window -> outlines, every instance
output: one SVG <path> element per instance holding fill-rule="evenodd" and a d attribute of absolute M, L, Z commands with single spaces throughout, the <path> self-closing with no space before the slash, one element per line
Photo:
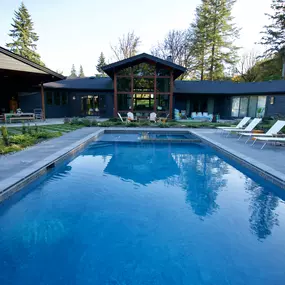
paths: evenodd
<path fill-rule="evenodd" d="M 60 98 L 61 100 L 60 92 L 55 92 L 54 95 L 54 105 L 60 105 L 60 100 L 61 102 Z"/>
<path fill-rule="evenodd" d="M 155 65 L 144 63 L 140 63 L 142 64 L 135 65 L 133 68 L 133 72 L 134 76 L 154 76 L 155 72 Z"/>
<path fill-rule="evenodd" d="M 118 103 L 118 110 L 127 110 L 131 109 L 131 101 L 132 99 L 130 94 L 120 94 L 116 95 L 119 97 L 117 97 Z"/>
<path fill-rule="evenodd" d="M 240 97 L 233 97 L 232 100 L 232 105 L 231 116 L 234 117 L 238 117 L 239 115 L 240 99 Z"/>
<path fill-rule="evenodd" d="M 133 109 L 136 110 L 153 110 L 154 104 L 154 95 L 152 94 L 134 94 L 133 99 Z"/>
<path fill-rule="evenodd" d="M 170 78 L 157 78 L 157 92 L 170 92 Z"/>
<path fill-rule="evenodd" d="M 61 103 L 62 105 L 66 105 L 68 102 L 68 93 L 64 92 L 63 92 L 61 96 Z"/>
<path fill-rule="evenodd" d="M 247 97 L 241 97 L 240 102 L 239 118 L 240 117 L 248 116 L 247 115 L 248 108 L 248 104 L 249 98 Z"/>
<path fill-rule="evenodd" d="M 154 79 L 152 78 L 134 78 L 134 91 L 139 92 L 154 92 Z"/>
<path fill-rule="evenodd" d="M 53 103 L 53 96 L 52 92 L 48 91 L 46 93 L 46 99 L 47 105 L 52 105 Z"/>
<path fill-rule="evenodd" d="M 266 96 L 258 96 L 257 107 L 257 117 L 263 117 L 265 113 L 266 101 Z"/>
<path fill-rule="evenodd" d="M 156 105 L 157 111 L 168 111 L 169 109 L 169 95 L 165 95 L 157 94 L 156 101 Z"/>
<path fill-rule="evenodd" d="M 117 91 L 120 92 L 130 92 L 131 90 L 131 79 L 132 78 L 128 77 L 119 78 L 121 77 L 117 78 Z"/>
<path fill-rule="evenodd" d="M 117 75 L 131 75 L 132 71 L 131 67 L 130 67 L 117 71 Z"/>

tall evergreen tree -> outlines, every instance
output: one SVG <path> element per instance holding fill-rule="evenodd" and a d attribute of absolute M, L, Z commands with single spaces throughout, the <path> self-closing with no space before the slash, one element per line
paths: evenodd
<path fill-rule="evenodd" d="M 201 5 L 196 8 L 196 16 L 194 22 L 191 24 L 190 29 L 193 35 L 193 43 L 192 47 L 194 58 L 195 68 L 197 72 L 197 76 L 202 80 L 206 79 L 205 78 L 205 74 L 208 68 L 207 61 L 209 53 L 209 41 L 208 22 L 207 18 L 208 14 L 208 1 L 203 1 Z"/>
<path fill-rule="evenodd" d="M 96 66 L 97 71 L 98 71 L 101 76 L 105 76 L 105 74 L 103 70 L 102 71 L 102 67 L 106 65 L 106 62 L 105 57 L 103 53 L 104 52 L 101 52 L 99 57 L 98 62 Z"/>
<path fill-rule="evenodd" d="M 218 80 L 223 78 L 226 67 L 235 63 L 237 59 L 237 53 L 238 47 L 234 46 L 234 41 L 239 35 L 239 30 L 233 23 L 233 18 L 231 14 L 233 6 L 236 0 L 202 0 L 202 4 L 197 8 L 195 21 L 191 27 L 194 31 L 194 50 L 196 51 L 197 65 L 200 71 L 201 79 Z"/>
<path fill-rule="evenodd" d="M 275 54 L 281 51 L 281 49 L 285 47 L 285 0 L 272 0 L 272 2 L 271 7 L 273 11 L 273 15 L 267 14 L 266 14 L 271 22 L 268 26 L 264 26 L 264 31 L 262 32 L 263 36 L 260 43 L 268 47 L 265 52 L 264 56 L 270 56 Z"/>
<path fill-rule="evenodd" d="M 13 19 L 12 28 L 10 31 L 9 36 L 12 37 L 12 42 L 5 44 L 11 51 L 24 57 L 34 62 L 39 64 L 44 65 L 40 58 L 40 55 L 36 51 L 36 43 L 39 39 L 38 35 L 34 31 L 34 26 L 33 28 L 34 23 L 32 21 L 31 16 L 23 2 L 22 2 L 19 8 L 19 10 L 14 12 L 15 17 Z"/>
<path fill-rule="evenodd" d="M 80 77 L 82 78 L 85 77 L 85 76 L 82 65 L 80 65 L 79 76 Z"/>
<path fill-rule="evenodd" d="M 76 78 L 77 77 L 77 73 L 75 67 L 75 65 L 73 64 L 71 69 L 71 73 L 69 77 L 70 78 Z"/>

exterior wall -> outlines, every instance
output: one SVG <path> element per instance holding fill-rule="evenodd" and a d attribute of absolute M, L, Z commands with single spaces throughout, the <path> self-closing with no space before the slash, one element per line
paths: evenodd
<path fill-rule="evenodd" d="M 19 93 L 18 99 L 19 103 L 19 106 L 23 112 L 29 112 L 33 113 L 35 108 L 42 108 L 41 100 L 41 96 L 40 92 L 34 92 L 32 93 Z"/>
<path fill-rule="evenodd" d="M 285 94 L 283 95 L 277 95 L 267 96 L 266 109 L 265 115 L 266 117 L 275 116 L 278 114 L 285 116 Z M 271 97 L 274 97 L 274 103 L 272 104 L 270 104 Z"/>

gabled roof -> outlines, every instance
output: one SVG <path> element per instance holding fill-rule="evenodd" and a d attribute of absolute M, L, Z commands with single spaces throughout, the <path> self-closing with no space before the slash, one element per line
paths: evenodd
<path fill-rule="evenodd" d="M 158 63 L 164 66 L 170 67 L 174 72 L 174 78 L 176 78 L 186 71 L 186 68 L 183 67 L 172 62 L 171 61 L 162 59 L 146 53 L 143 53 L 138 55 L 119 61 L 115 62 L 111 64 L 105 66 L 101 68 L 105 73 L 112 77 L 114 76 L 114 72 L 115 70 L 119 70 L 133 65 L 144 62 L 149 61 L 156 63 Z"/>
<path fill-rule="evenodd" d="M 174 93 L 195 94 L 202 94 L 225 95 L 252 95 L 281 94 L 281 93 L 285 94 L 285 80 L 278 80 L 262 82 L 251 82 L 237 83 L 229 81 L 184 81 L 178 80 L 174 82 Z"/>
<path fill-rule="evenodd" d="M 0 69 L 13 70 L 23 72 L 28 72 L 51 75 L 57 79 L 63 79 L 66 77 L 53 71 L 45 67 L 31 61 L 2 47 L 0 47 L 0 54 L 4 55 L 0 58 Z"/>
<path fill-rule="evenodd" d="M 91 76 L 93 77 L 78 78 L 61 80 L 56 82 L 51 82 L 43 84 L 45 88 L 51 88 L 66 89 L 81 90 L 108 91 L 113 91 L 113 82 L 111 78 L 109 77 L 97 77 Z"/>

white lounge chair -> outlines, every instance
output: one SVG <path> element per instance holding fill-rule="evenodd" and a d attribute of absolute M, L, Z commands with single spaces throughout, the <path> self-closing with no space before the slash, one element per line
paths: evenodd
<path fill-rule="evenodd" d="M 262 120 L 261 118 L 257 118 L 253 119 L 249 125 L 244 129 L 235 129 L 237 128 L 229 129 L 224 129 L 224 131 L 228 132 L 228 137 L 231 133 L 235 133 L 239 134 L 243 132 L 248 133 L 252 132 L 253 130 Z"/>
<path fill-rule="evenodd" d="M 192 112 L 191 114 L 191 118 L 194 119 L 197 117 L 197 113 L 196 112 Z"/>
<path fill-rule="evenodd" d="M 240 129 L 244 128 L 244 127 L 248 122 L 251 118 L 252 117 L 245 117 L 234 127 L 217 127 L 217 129 L 225 130 L 230 129 Z"/>
<path fill-rule="evenodd" d="M 254 139 L 254 143 L 256 141 L 260 141 L 265 142 L 261 148 L 262 150 L 268 142 L 273 142 L 277 143 L 275 142 L 285 143 L 285 137 L 254 137 L 255 141 Z"/>
<path fill-rule="evenodd" d="M 280 130 L 285 126 L 285 121 L 278 120 L 266 133 L 257 134 L 251 133 L 240 133 L 240 137 L 244 136 L 248 136 L 248 138 L 245 143 L 246 143 L 251 139 L 249 138 L 256 137 L 272 137 L 273 135 L 277 135 Z M 256 142 L 255 138 L 252 145 Z"/>
<path fill-rule="evenodd" d="M 157 114 L 155 112 L 151 112 L 153 113 L 150 113 L 149 121 L 152 122 L 156 122 L 157 118 Z"/>

